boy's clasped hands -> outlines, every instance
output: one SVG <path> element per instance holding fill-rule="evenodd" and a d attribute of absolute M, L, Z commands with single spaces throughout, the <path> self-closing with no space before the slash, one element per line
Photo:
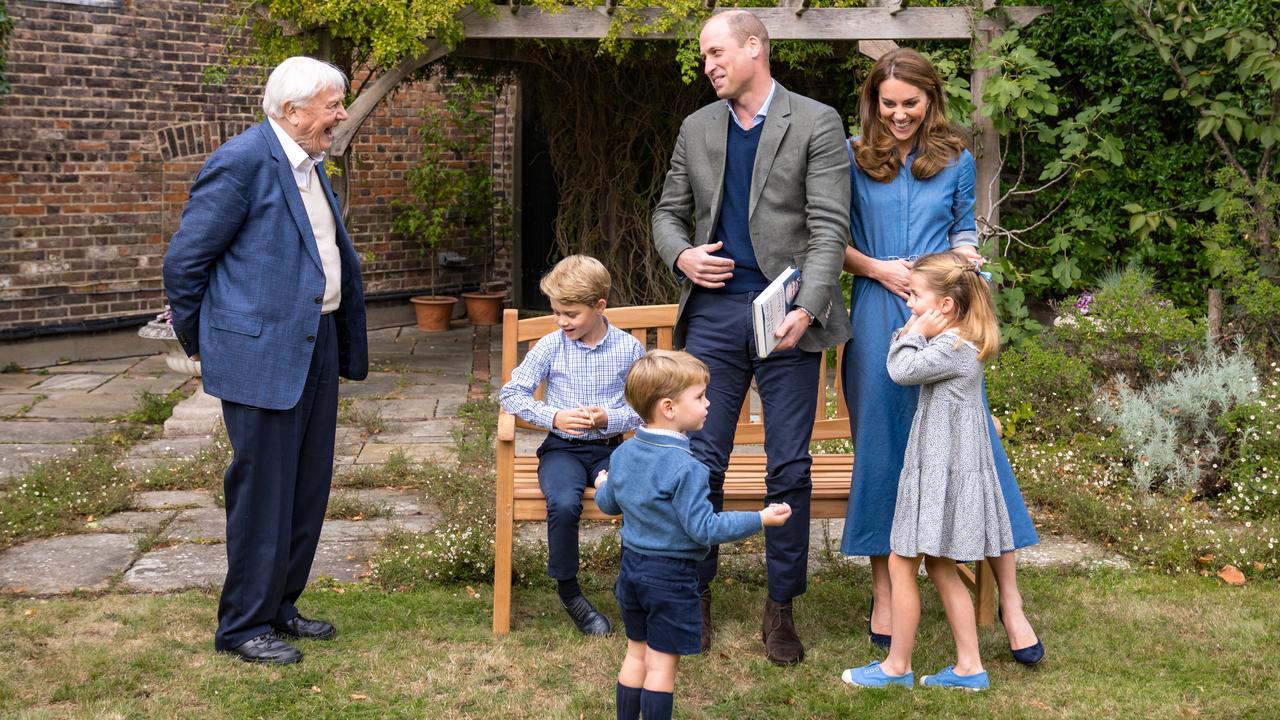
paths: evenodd
<path fill-rule="evenodd" d="M 577 408 L 563 409 L 556 412 L 553 422 L 555 428 L 571 435 L 581 435 L 590 430 L 605 429 L 608 425 L 608 413 L 604 408 L 597 406 L 587 406 L 579 404 Z"/>

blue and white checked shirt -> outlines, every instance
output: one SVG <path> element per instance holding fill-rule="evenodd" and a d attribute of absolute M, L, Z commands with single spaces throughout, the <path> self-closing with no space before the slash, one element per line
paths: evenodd
<path fill-rule="evenodd" d="M 593 348 L 580 341 L 568 339 L 563 331 L 557 330 L 541 338 L 529 351 L 500 391 L 499 400 L 503 409 L 527 422 L 547 429 L 564 438 L 582 440 L 605 438 L 634 429 L 641 424 L 641 419 L 624 400 L 624 384 L 631 365 L 644 354 L 644 347 L 631 335 L 610 325 L 604 338 Z M 581 435 L 568 435 L 553 428 L 554 416 L 558 410 L 575 409 L 580 405 L 603 407 L 609 416 L 605 429 L 590 430 Z M 532 394 L 544 379 L 548 382 L 543 401 L 536 400 Z"/>

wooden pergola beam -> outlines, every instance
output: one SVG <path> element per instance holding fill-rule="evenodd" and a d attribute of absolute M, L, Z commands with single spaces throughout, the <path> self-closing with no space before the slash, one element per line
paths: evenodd
<path fill-rule="evenodd" d="M 994 24 L 983 16 L 974 27 L 972 7 L 835 8 L 810 8 L 797 15 L 797 7 L 748 8 L 765 23 L 773 40 L 814 40 L 821 41 L 970 39 L 975 29 L 981 31 Z M 598 39 L 606 37 L 615 18 L 606 7 L 567 7 L 551 12 L 525 5 L 518 13 L 466 14 L 461 17 L 465 37 L 472 39 Z M 1004 8 L 1015 25 L 1024 25 L 1050 10 L 1039 6 L 1012 6 Z M 624 39 L 673 39 L 679 36 L 673 32 L 641 34 L 626 29 L 617 36 Z M 642 24 L 660 17 L 662 10 L 654 8 L 635 9 Z M 713 12 L 726 12 L 734 8 L 722 9 Z"/>

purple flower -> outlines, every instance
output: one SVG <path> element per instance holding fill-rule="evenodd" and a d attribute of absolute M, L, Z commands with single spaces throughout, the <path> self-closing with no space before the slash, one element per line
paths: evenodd
<path fill-rule="evenodd" d="M 1164 309 L 1172 306 L 1172 301 L 1166 299 L 1160 300 L 1157 304 L 1158 308 Z"/>
<path fill-rule="evenodd" d="M 163 312 L 156 315 L 155 322 L 161 322 L 172 325 L 172 311 L 170 307 L 166 306 Z"/>
<path fill-rule="evenodd" d="M 1080 314 L 1087 315 L 1093 299 L 1092 293 L 1082 293 L 1075 304 L 1075 308 L 1079 310 Z"/>

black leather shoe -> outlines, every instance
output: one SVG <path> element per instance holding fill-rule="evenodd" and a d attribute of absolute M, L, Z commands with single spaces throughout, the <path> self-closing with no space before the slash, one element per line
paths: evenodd
<path fill-rule="evenodd" d="M 245 662 L 282 665 L 293 664 L 301 661 L 303 657 L 302 653 L 295 647 L 282 640 L 273 632 L 268 632 L 254 637 L 238 646 L 223 651 L 237 656 Z"/>
<path fill-rule="evenodd" d="M 321 620 L 311 620 L 299 615 L 285 623 L 273 623 L 273 628 L 276 632 L 286 636 L 308 639 L 325 640 L 333 639 L 336 635 L 336 629 L 331 623 Z"/>
<path fill-rule="evenodd" d="M 612 628 L 608 619 L 601 613 L 582 595 L 578 595 L 563 604 L 565 609 L 579 630 L 583 634 L 591 636 L 607 636 L 611 634 Z"/>

